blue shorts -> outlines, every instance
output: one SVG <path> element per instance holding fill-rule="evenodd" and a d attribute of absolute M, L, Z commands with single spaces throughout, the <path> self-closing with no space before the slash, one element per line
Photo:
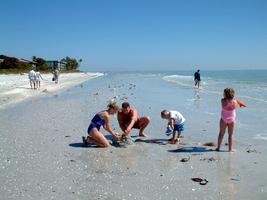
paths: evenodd
<path fill-rule="evenodd" d="M 178 132 L 184 131 L 184 123 L 182 123 L 178 125 L 175 124 L 174 127 L 175 132 L 176 131 L 180 131 Z"/>

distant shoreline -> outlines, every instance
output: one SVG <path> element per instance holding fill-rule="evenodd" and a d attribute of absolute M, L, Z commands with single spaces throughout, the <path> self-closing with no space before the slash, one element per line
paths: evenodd
<path fill-rule="evenodd" d="M 59 79 L 59 83 L 55 84 L 52 80 L 52 73 L 42 74 L 43 80 L 41 80 L 41 88 L 35 90 L 31 89 L 28 78 L 28 73 L 18 74 L 0 74 L 0 109 L 2 109 L 9 105 L 20 102 L 31 97 L 35 97 L 44 95 L 60 91 L 82 83 L 90 79 L 105 75 L 102 73 L 80 72 L 76 72 L 74 73 L 61 73 Z"/>

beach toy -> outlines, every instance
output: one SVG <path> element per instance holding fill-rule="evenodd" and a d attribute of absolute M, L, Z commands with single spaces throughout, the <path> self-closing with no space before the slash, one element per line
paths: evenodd
<path fill-rule="evenodd" d="M 165 135 L 166 134 L 168 136 L 172 134 L 173 131 L 171 127 L 169 125 L 166 129 Z"/>
<path fill-rule="evenodd" d="M 237 104 L 241 107 L 246 107 L 246 104 L 240 101 L 241 100 L 236 100 Z"/>

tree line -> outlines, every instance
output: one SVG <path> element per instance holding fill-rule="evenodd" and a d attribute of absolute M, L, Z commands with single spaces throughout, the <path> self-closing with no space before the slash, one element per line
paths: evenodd
<path fill-rule="evenodd" d="M 34 65 L 37 71 L 46 71 L 51 70 L 51 68 L 48 64 L 46 60 L 40 57 L 33 56 L 32 59 L 32 61 L 27 61 L 19 59 L 14 57 L 10 57 L 2 55 L 0 55 L 0 69 L 3 70 L 19 70 L 24 71 L 29 70 L 33 68 Z M 77 59 L 66 56 L 67 57 L 63 58 L 59 61 L 61 64 L 61 69 L 66 70 L 77 70 L 80 65 L 82 61 L 82 59 L 77 60 Z"/>

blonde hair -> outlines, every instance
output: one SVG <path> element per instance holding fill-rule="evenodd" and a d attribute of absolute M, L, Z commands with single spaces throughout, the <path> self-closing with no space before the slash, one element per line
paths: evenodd
<path fill-rule="evenodd" d="M 229 99 L 233 99 L 235 95 L 235 92 L 233 88 L 225 88 L 224 91 L 225 98 Z"/>
<path fill-rule="evenodd" d="M 116 103 L 115 101 L 110 101 L 108 105 L 107 106 L 108 109 L 112 109 L 117 110 L 119 109 L 119 107 Z"/>

